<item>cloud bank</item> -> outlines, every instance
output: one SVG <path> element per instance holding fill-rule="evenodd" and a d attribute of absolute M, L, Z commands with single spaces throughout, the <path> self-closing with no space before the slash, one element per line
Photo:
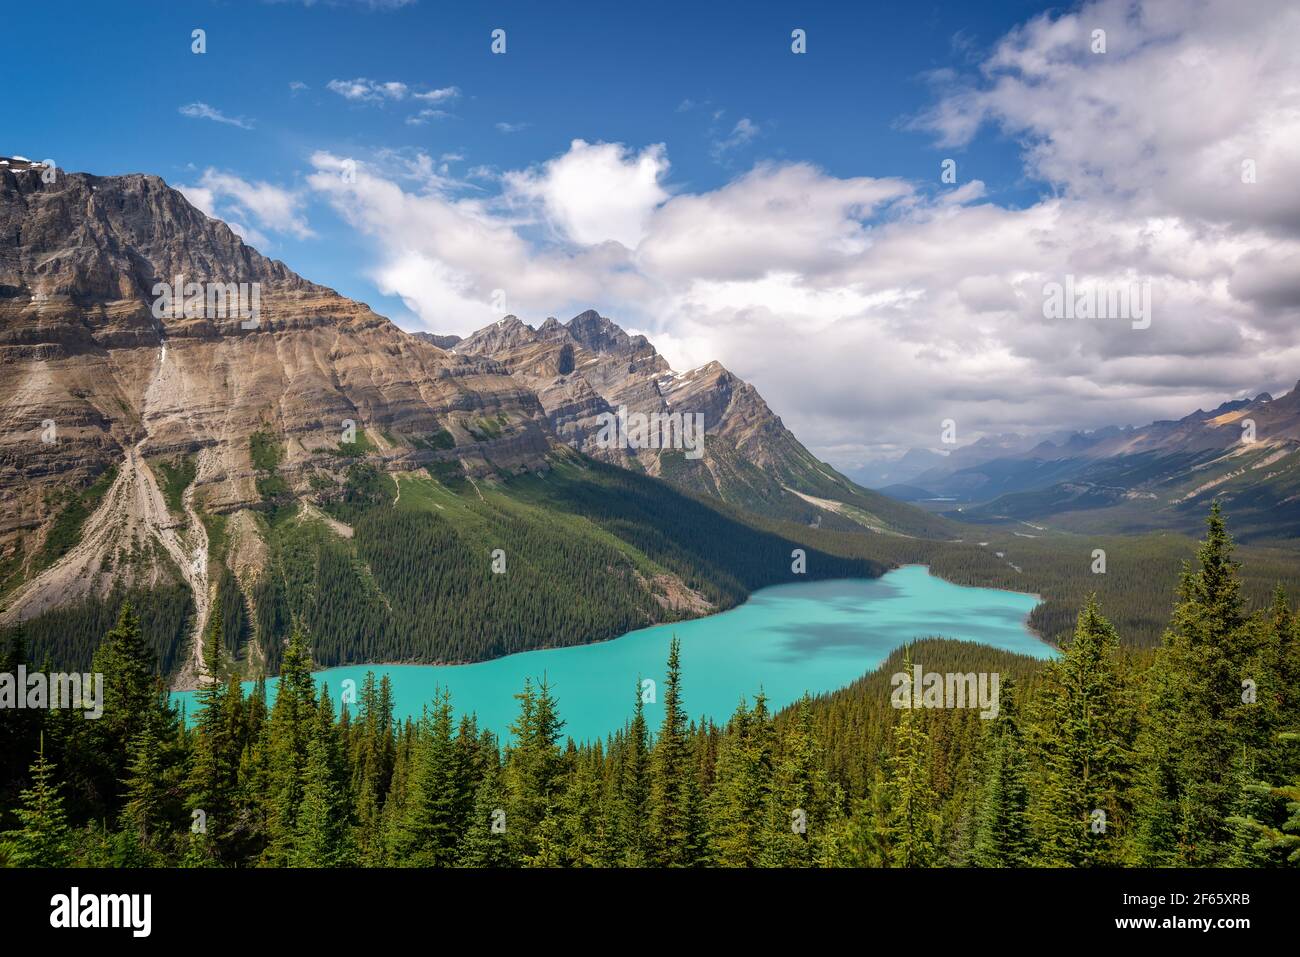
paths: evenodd
<path fill-rule="evenodd" d="M 319 151 L 308 185 L 375 244 L 378 288 L 401 298 L 429 329 L 463 334 L 499 316 L 490 303 L 502 289 L 508 310 L 532 322 L 590 306 L 651 337 L 679 367 L 717 358 L 756 385 L 801 438 L 827 459 L 846 467 L 910 446 L 936 446 L 942 419 L 955 418 L 963 441 L 991 432 L 1056 430 L 1172 416 L 1232 394 L 1291 385 L 1300 372 L 1300 61 L 1300 9 L 1289 3 L 1102 2 L 1035 18 L 1000 39 L 969 74 L 944 73 L 931 107 L 909 123 L 933 138 L 939 156 L 988 131 L 1023 144 L 1025 174 L 1045 184 L 1040 200 L 1022 208 L 999 206 L 979 183 L 832 176 L 812 164 L 760 162 L 715 190 L 675 189 L 666 145 L 572 142 L 566 151 L 536 166 L 500 173 L 490 197 L 448 180 L 423 156 L 424 175 L 374 162 L 360 163 L 354 182 L 341 175 L 346 157 Z M 1081 284 L 1150 284 L 1153 322 L 1143 330 L 1119 318 L 1053 320 L 1043 316 L 1044 287 L 1067 276 Z M 356 97 L 388 97 L 382 86 L 366 85 Z M 1105 30 L 1105 53 L 1093 52 L 1097 30 Z"/>

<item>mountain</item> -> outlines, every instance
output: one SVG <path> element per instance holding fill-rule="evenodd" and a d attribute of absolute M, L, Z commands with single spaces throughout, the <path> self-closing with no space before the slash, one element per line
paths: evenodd
<path fill-rule="evenodd" d="M 452 349 L 455 345 L 461 341 L 462 337 L 455 335 L 440 335 L 421 331 L 413 334 L 416 338 L 436 346 L 441 349 L 448 350 Z"/>
<path fill-rule="evenodd" d="M 900 456 L 875 460 L 845 471 L 850 478 L 868 488 L 882 490 L 891 485 L 900 486 L 931 468 L 941 465 L 947 460 L 947 456 L 931 449 L 919 448 L 909 448 Z"/>
<path fill-rule="evenodd" d="M 34 659 L 83 668 L 123 597 L 140 607 L 146 634 L 176 687 L 191 687 L 209 674 L 199 638 L 218 607 L 225 623 L 221 671 L 246 674 L 275 670 L 286 634 L 296 626 L 310 633 L 316 662 L 469 661 L 531 648 L 598 640 L 645 624 L 728 608 L 756 588 L 791 580 L 792 533 L 770 531 L 773 516 L 815 525 L 906 534 L 945 526 L 944 521 L 859 488 L 810 456 L 750 386 L 715 363 L 677 376 L 648 343 L 592 312 L 533 330 L 510 318 L 462 339 L 408 334 L 374 311 L 267 259 L 154 175 L 95 176 L 11 161 L 0 165 L 0 629 L 25 632 Z M 592 447 L 592 416 L 620 405 L 639 410 L 684 410 L 703 415 L 708 432 L 703 458 Z M 879 574 L 880 566 L 808 549 L 808 577 Z M 766 512 L 767 524 L 751 521 L 743 505 Z"/>
<path fill-rule="evenodd" d="M 771 410 L 756 389 L 715 361 L 685 372 L 674 371 L 643 335 L 631 335 L 611 320 L 590 309 L 563 323 L 551 316 L 535 328 L 509 315 L 453 345 L 454 354 L 493 358 L 537 395 L 553 432 L 568 445 L 593 458 L 660 477 L 676 485 L 770 517 L 847 530 L 943 535 L 945 524 L 860 487 L 809 452 Z M 682 418 L 702 423 L 706 439 L 697 445 L 654 440 L 610 443 L 601 428 L 621 415 L 631 421 L 635 415 Z"/>
<path fill-rule="evenodd" d="M 390 467 L 411 467 L 452 455 L 473 475 L 540 466 L 550 447 L 536 399 L 489 360 L 453 355 L 409 336 L 369 308 L 304 279 L 245 245 L 226 225 L 205 216 L 156 176 L 103 177 L 61 172 L 48 184 L 37 169 L 0 166 L 0 347 L 6 372 L 0 391 L 0 543 L 5 579 L 27 578 L 7 600 L 5 620 L 14 621 L 104 590 L 109 582 L 151 586 L 178 575 L 197 597 L 199 621 L 206 617 L 206 530 L 197 513 L 231 513 L 341 477 L 336 450 L 346 422 L 365 423 L 366 435 Z M 50 539 L 49 528 L 67 506 L 69 490 L 89 487 L 110 468 L 117 470 L 74 547 Z M 214 297 L 212 309 L 156 308 L 158 284 L 176 282 L 198 291 L 247 283 L 246 313 Z M 167 503 L 155 462 L 188 456 L 194 477 L 178 501 Z M 259 483 L 252 452 L 257 435 L 273 437 L 278 483 Z M 450 435 L 447 451 L 408 448 L 384 437 L 392 428 L 428 444 Z M 485 418 L 495 423 L 489 437 L 474 429 Z"/>
<path fill-rule="evenodd" d="M 854 478 L 870 488 L 884 491 L 886 486 L 921 486 L 941 476 L 1002 456 L 1028 450 L 1038 441 L 1015 433 L 985 436 L 970 444 L 940 451 L 927 448 L 910 448 L 897 458 L 883 459 L 860 466 L 851 473 Z M 895 498 L 892 492 L 885 492 Z"/>
<path fill-rule="evenodd" d="M 1195 529 L 1211 498 L 1221 500 L 1242 539 L 1293 538 L 1300 528 L 1300 382 L 1296 388 L 1277 399 L 1265 392 L 1252 398 L 1228 401 L 1209 411 L 1199 409 L 1180 419 L 1157 421 L 1141 427 L 1109 427 L 1038 443 L 1023 451 L 994 457 L 958 468 L 931 468 L 908 483 L 938 496 L 953 497 L 965 503 L 959 517 L 977 521 L 1040 521 L 1077 531 L 1137 531 L 1160 528 Z"/>

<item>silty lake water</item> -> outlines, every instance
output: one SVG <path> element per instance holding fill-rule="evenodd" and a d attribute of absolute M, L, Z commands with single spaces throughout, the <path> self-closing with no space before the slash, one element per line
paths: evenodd
<path fill-rule="evenodd" d="M 467 665 L 364 665 L 333 668 L 316 673 L 317 682 L 326 682 L 337 707 L 344 680 L 352 679 L 359 690 L 367 672 L 390 676 L 398 718 L 418 715 L 439 686 L 450 691 L 456 712 L 476 712 L 480 725 L 506 738 L 525 677 L 549 680 L 566 723 L 563 733 L 581 741 L 602 737 L 618 729 L 630 718 L 640 677 L 654 679 L 661 699 L 669 642 L 674 633 L 680 640 L 684 703 L 689 716 L 726 720 L 743 695 L 750 700 L 762 688 L 773 711 L 799 699 L 806 692 L 815 694 L 839 689 L 877 666 L 894 649 L 912 639 L 936 636 L 974 641 L 1044 659 L 1056 653 L 1029 630 L 1025 620 L 1039 598 L 1023 593 L 955 585 L 931 575 L 924 566 L 905 566 L 877 579 L 842 579 L 775 586 L 757 591 L 743 605 L 712 616 L 642 629 L 611 640 L 576 647 L 528 652 Z M 192 721 L 193 692 L 178 692 L 172 698 L 185 704 Z M 658 705 L 647 705 L 647 720 L 653 730 L 659 723 Z M 273 698 L 276 679 L 268 680 L 268 695 Z"/>

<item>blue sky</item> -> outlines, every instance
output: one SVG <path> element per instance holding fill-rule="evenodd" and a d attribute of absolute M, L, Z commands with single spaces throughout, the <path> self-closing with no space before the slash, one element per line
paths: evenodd
<path fill-rule="evenodd" d="M 18 4 L 7 7 L 3 56 L 11 76 L 40 76 L 39 95 L 6 101 L 2 150 L 97 174 L 154 172 L 174 184 L 193 182 L 196 169 L 215 167 L 254 181 L 294 185 L 316 149 L 361 156 L 380 146 L 462 155 L 455 167 L 519 168 L 563 152 L 574 137 L 639 146 L 662 142 L 671 149 L 674 186 L 714 189 L 760 158 L 809 160 L 834 174 L 935 178 L 940 160 L 955 151 L 935 149 L 932 136 L 902 126 L 932 99 L 928 73 L 968 62 L 970 48 L 991 42 L 1040 6 L 1032 3 L 806 4 L 758 2 L 572 3 L 407 4 L 395 9 L 363 3 L 147 2 L 117 5 L 83 1 L 68 5 Z M 366 252 L 327 210 L 310 210 L 312 240 L 270 234 L 269 252 L 301 273 L 369 303 L 407 326 L 417 326 L 398 297 L 383 297 L 365 276 Z M 1014 144 L 989 135 L 957 154 L 963 176 L 977 176 L 1017 203 L 1042 187 L 1025 181 Z M 332 79 L 404 82 L 415 90 L 460 89 L 458 97 L 434 105 L 451 115 L 408 126 L 424 105 L 416 102 L 352 103 L 326 87 Z M 197 101 L 251 128 L 180 115 L 179 108 Z M 750 141 L 717 151 L 744 118 L 759 129 Z M 47 45 L 27 39 L 55 35 L 67 55 L 52 70 Z M 795 27 L 807 30 L 811 55 L 792 56 L 790 34 Z M 507 30 L 507 55 L 490 54 L 491 30 Z M 192 54 L 191 31 L 206 30 L 207 53 Z"/>
<path fill-rule="evenodd" d="M 752 382 L 813 450 L 842 468 L 936 443 L 943 419 L 957 419 L 961 443 L 998 431 L 1042 432 L 1176 416 L 1234 395 L 1287 391 L 1300 373 L 1300 13 L 1288 0 L 1098 0 L 1054 7 L 1022 2 L 886 4 L 736 2 L 391 4 L 246 2 L 10 4 L 0 47 L 9 82 L 0 117 L 0 150 L 92 173 L 156 172 L 268 254 L 411 328 L 464 334 L 510 310 L 531 323 L 592 307 L 649 336 L 678 369 L 717 359 Z M 1082 285 L 1151 285 L 1154 323 L 1048 320 L 1041 309 L 1045 288 L 1072 276 Z M 792 29 L 807 30 L 807 54 L 791 53 Z M 506 30 L 506 55 L 491 54 L 491 31 Z M 206 30 L 206 54 L 191 53 L 193 29 Z M 945 158 L 958 162 L 955 183 L 939 178 Z M 360 164 L 355 182 L 339 177 L 346 162 Z"/>

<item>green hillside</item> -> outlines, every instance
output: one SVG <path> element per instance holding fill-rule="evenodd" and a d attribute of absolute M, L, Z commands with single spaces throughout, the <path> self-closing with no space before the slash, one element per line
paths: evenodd
<path fill-rule="evenodd" d="M 211 575 L 228 626 L 225 646 L 234 669 L 247 675 L 278 672 L 284 640 L 296 621 L 311 637 L 317 665 L 371 662 L 468 662 L 526 650 L 600 641 L 649 624 L 718 611 L 738 604 L 757 588 L 808 578 L 877 576 L 885 566 L 862 556 L 822 554 L 795 535 L 755 527 L 742 512 L 681 492 L 663 481 L 590 461 L 564 451 L 548 474 L 519 476 L 501 483 L 475 482 L 439 469 L 395 479 L 360 461 L 349 467 L 344 485 L 325 494 L 320 508 L 278 498 L 253 518 L 268 558 L 256 578 L 235 579 L 224 521 L 209 522 L 214 531 Z M 7 632 L 24 631 L 37 661 L 47 654 L 61 667 L 85 667 L 123 596 L 114 596 L 47 613 Z M 190 609 L 186 589 L 177 585 L 143 622 L 152 647 L 168 671 L 180 660 Z M 793 549 L 808 549 L 808 575 L 791 572 Z"/>

